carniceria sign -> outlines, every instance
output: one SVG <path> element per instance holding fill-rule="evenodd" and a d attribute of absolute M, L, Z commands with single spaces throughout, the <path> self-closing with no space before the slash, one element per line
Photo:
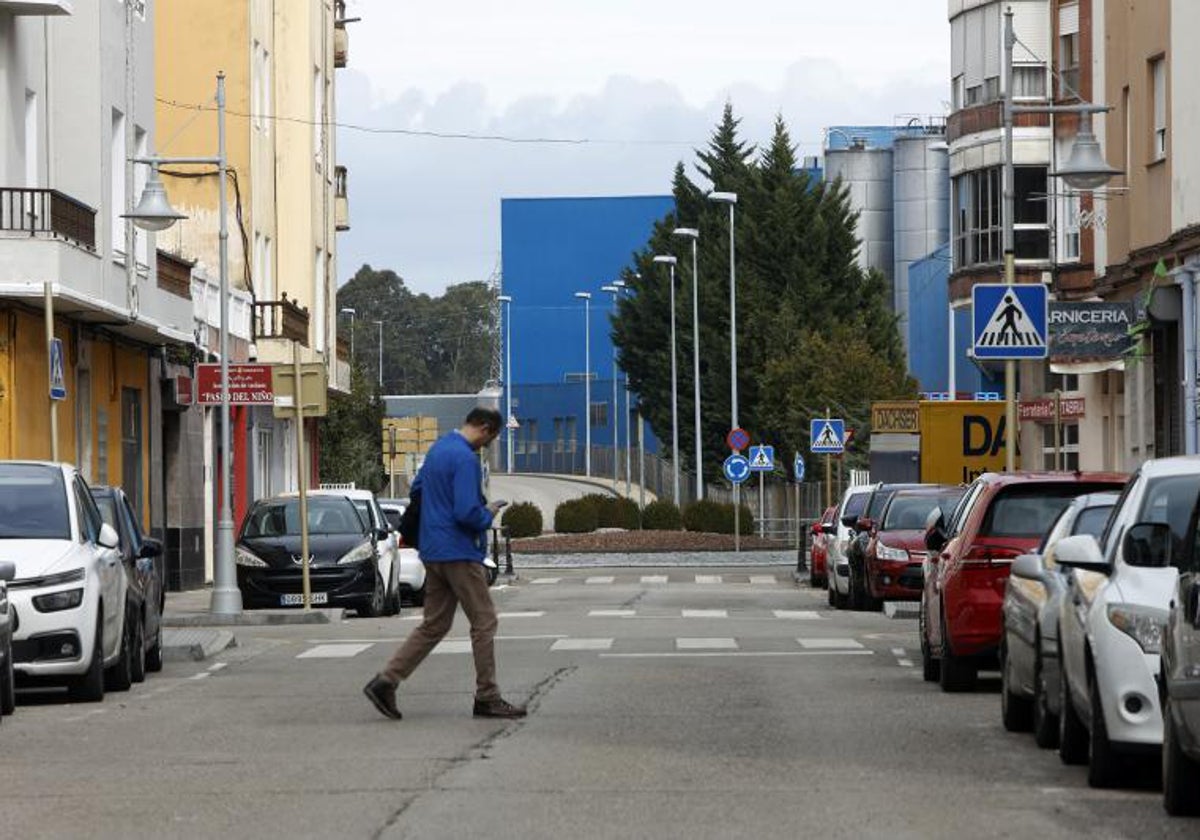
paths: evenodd
<path fill-rule="evenodd" d="M 1051 360 L 1060 362 L 1105 360 L 1119 358 L 1129 350 L 1132 340 L 1128 332 L 1134 315 L 1131 302 L 1072 302 L 1051 302 L 1049 309 L 1049 345 L 1048 354 Z"/>

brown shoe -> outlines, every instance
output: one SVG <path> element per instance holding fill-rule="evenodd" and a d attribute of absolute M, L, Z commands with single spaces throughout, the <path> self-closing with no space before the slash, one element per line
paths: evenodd
<path fill-rule="evenodd" d="M 363 692 L 376 708 L 386 717 L 397 720 L 402 718 L 401 713 L 397 707 L 395 697 L 396 687 L 377 675 L 363 688 Z"/>
<path fill-rule="evenodd" d="M 475 700 L 473 712 L 475 717 L 494 718 L 520 718 L 526 716 L 528 710 L 523 706 L 515 706 L 500 698 L 489 701 Z"/>

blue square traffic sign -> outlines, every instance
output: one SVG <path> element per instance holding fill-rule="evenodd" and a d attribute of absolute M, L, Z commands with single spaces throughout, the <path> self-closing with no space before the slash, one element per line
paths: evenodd
<path fill-rule="evenodd" d="M 843 419 L 820 418 L 810 420 L 810 452 L 817 454 L 841 454 L 844 450 L 845 432 Z"/>
<path fill-rule="evenodd" d="M 1048 293 L 1043 284 L 978 284 L 972 289 L 974 354 L 978 359 L 1018 359 L 1045 358 L 1047 354 Z"/>
<path fill-rule="evenodd" d="M 770 472 L 774 470 L 774 450 L 773 446 L 767 445 L 750 446 L 749 455 L 749 468 L 751 471 Z"/>

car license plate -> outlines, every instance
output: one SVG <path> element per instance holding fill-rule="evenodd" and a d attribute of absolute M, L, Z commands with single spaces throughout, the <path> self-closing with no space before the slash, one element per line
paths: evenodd
<path fill-rule="evenodd" d="M 280 600 L 281 606 L 292 606 L 303 605 L 304 602 L 302 593 L 288 593 L 280 595 Z M 324 592 L 311 592 L 310 599 L 311 604 L 328 604 L 328 593 Z"/>

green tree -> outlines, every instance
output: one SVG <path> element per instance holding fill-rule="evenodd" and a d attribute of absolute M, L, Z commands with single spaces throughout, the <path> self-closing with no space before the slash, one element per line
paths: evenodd
<path fill-rule="evenodd" d="M 372 381 L 368 381 L 361 366 L 352 369 L 350 394 L 332 394 L 329 399 L 328 413 L 319 423 L 321 456 L 319 481 L 334 483 L 353 482 L 359 487 L 379 491 L 384 485 L 385 473 L 381 458 L 383 404 L 375 392 Z"/>

